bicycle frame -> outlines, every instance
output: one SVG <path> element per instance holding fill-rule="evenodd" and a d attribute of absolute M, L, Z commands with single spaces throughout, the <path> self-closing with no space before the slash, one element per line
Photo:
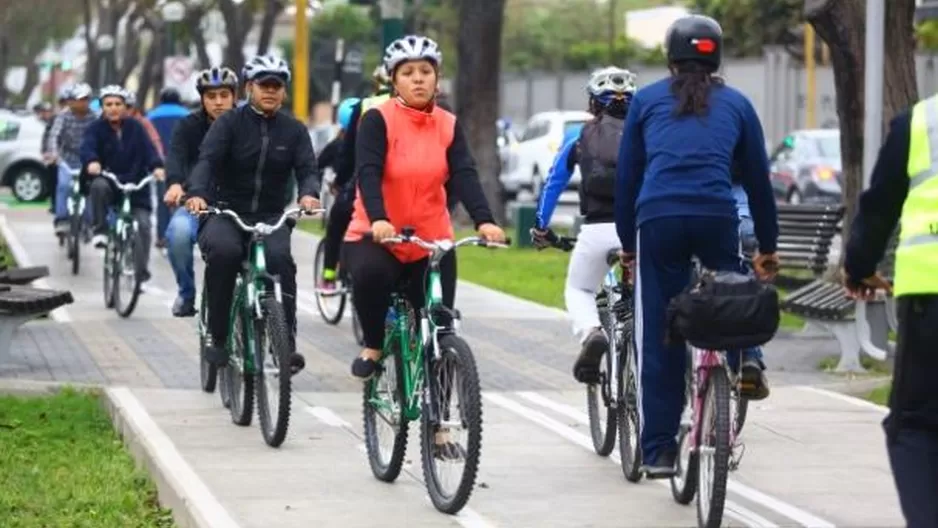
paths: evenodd
<path fill-rule="evenodd" d="M 101 176 L 108 178 L 113 182 L 122 195 L 121 202 L 112 234 L 123 234 L 128 224 L 136 227 L 132 214 L 131 194 L 142 189 L 151 184 L 154 179 L 154 175 L 148 175 L 139 182 L 133 183 L 122 183 L 115 174 L 107 171 L 102 171 Z"/>
<path fill-rule="evenodd" d="M 693 403 L 692 410 L 693 418 L 690 433 L 690 448 L 697 451 L 700 446 L 699 430 L 701 422 L 706 391 L 709 381 L 709 372 L 714 368 L 721 368 L 726 370 L 731 386 L 735 386 L 738 378 L 738 373 L 731 369 L 726 359 L 726 353 L 712 350 L 699 349 L 688 344 L 691 366 L 693 377 L 692 381 L 693 393 L 690 397 Z M 732 448 L 736 443 L 737 435 L 736 427 L 731 425 L 729 444 Z"/>
<path fill-rule="evenodd" d="M 83 213 L 85 209 L 86 203 L 86 198 L 80 194 L 80 170 L 70 170 L 72 180 L 71 185 L 71 190 L 67 198 L 67 211 L 70 217 L 71 216 L 77 213 Z"/>

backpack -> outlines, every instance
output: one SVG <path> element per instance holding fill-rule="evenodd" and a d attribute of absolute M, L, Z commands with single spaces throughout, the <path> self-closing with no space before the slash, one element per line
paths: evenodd
<path fill-rule="evenodd" d="M 667 309 L 668 334 L 667 341 L 672 342 L 685 341 L 698 348 L 710 350 L 727 351 L 749 348 L 763 345 L 773 338 L 778 328 L 780 319 L 778 293 L 774 286 L 760 282 L 754 276 L 733 272 L 708 272 L 703 273 L 700 279 L 671 300 Z"/>
<path fill-rule="evenodd" d="M 586 124 L 583 128 L 579 141 L 578 162 L 581 168 L 583 192 L 587 195 L 612 200 L 614 196 L 617 161 L 624 124 L 624 120 L 604 114 L 597 119 Z"/>

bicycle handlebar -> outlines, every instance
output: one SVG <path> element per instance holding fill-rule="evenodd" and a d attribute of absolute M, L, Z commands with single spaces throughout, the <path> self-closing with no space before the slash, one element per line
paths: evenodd
<path fill-rule="evenodd" d="M 122 193 L 132 193 L 140 190 L 151 183 L 154 179 L 153 174 L 150 174 L 137 183 L 122 183 L 115 174 L 109 171 L 102 170 L 100 175 L 111 180 Z"/>
<path fill-rule="evenodd" d="M 229 216 L 241 230 L 251 234 L 255 234 L 263 236 L 267 236 L 281 228 L 289 218 L 305 215 L 313 215 L 325 212 L 325 209 L 316 209 L 307 212 L 300 208 L 293 208 L 286 210 L 274 224 L 268 224 L 263 222 L 259 222 L 251 226 L 244 223 L 238 213 L 230 209 L 220 209 L 213 207 L 212 206 L 198 214 L 219 214 Z"/>
<path fill-rule="evenodd" d="M 383 240 L 382 243 L 388 244 L 405 243 L 413 243 L 429 251 L 434 255 L 442 255 L 461 246 L 472 245 L 488 248 L 497 248 L 502 249 L 510 247 L 511 239 L 507 237 L 505 243 L 501 243 L 487 240 L 477 236 L 472 236 L 463 238 L 456 241 L 449 240 L 427 241 L 422 239 L 415 234 L 410 229 L 405 227 L 400 234 Z M 365 239 L 373 239 L 371 232 L 365 234 Z"/>

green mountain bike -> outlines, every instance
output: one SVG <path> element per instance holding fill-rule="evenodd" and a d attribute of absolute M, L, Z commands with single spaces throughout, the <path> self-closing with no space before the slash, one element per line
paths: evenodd
<path fill-rule="evenodd" d="M 80 170 L 70 170 L 71 178 L 71 187 L 67 197 L 66 206 L 68 217 L 69 228 L 67 232 L 60 236 L 60 245 L 66 246 L 67 257 L 72 263 L 71 270 L 73 275 L 78 275 L 80 267 L 80 248 L 83 243 L 87 243 L 90 239 L 90 229 L 84 218 L 86 211 L 86 199 L 81 193 Z"/>
<path fill-rule="evenodd" d="M 393 482 L 400 474 L 405 455 L 409 422 L 421 420 L 421 448 L 424 479 L 433 505 L 441 512 L 455 514 L 465 506 L 474 487 L 479 463 L 482 428 L 482 412 L 480 386 L 476 364 L 470 346 L 457 334 L 459 314 L 443 306 L 440 261 L 448 252 L 465 245 L 499 248 L 508 246 L 470 236 L 454 243 L 448 240 L 427 242 L 415 236 L 412 228 L 403 228 L 401 236 L 385 240 L 385 243 L 414 243 L 431 252 L 425 306 L 413 307 L 407 300 L 401 284 L 392 297 L 392 305 L 386 323 L 383 352 L 378 373 L 365 383 L 363 398 L 363 420 L 366 450 L 372 472 L 380 481 Z M 448 478 L 446 470 L 455 469 L 455 474 Z M 457 439 L 457 433 L 465 433 L 465 438 Z M 443 323 L 451 317 L 453 324 Z"/>
<path fill-rule="evenodd" d="M 114 308 L 121 317 L 129 317 L 136 307 L 141 290 L 141 272 L 138 268 L 136 255 L 138 251 L 143 251 L 139 225 L 132 215 L 131 194 L 149 186 L 154 179 L 152 174 L 135 183 L 123 183 L 112 172 L 102 171 L 100 176 L 110 179 L 121 194 L 121 202 L 114 221 L 108 232 L 108 240 L 105 249 L 103 291 L 106 308 Z"/>
<path fill-rule="evenodd" d="M 241 230 L 250 235 L 247 257 L 237 278 L 230 314 L 228 345 L 229 365 L 218 370 L 219 390 L 222 402 L 229 410 L 233 423 L 247 427 L 251 423 L 256 390 L 258 416 L 264 441 L 272 447 L 279 447 L 286 439 L 291 409 L 291 379 L 293 374 L 289 362 L 292 329 L 288 327 L 283 306 L 280 279 L 267 272 L 264 239 L 284 226 L 287 220 L 302 215 L 303 210 L 296 208 L 285 211 L 275 224 L 257 223 L 253 225 L 246 225 L 237 213 L 228 209 L 209 208 L 205 213 L 229 216 Z M 213 373 L 211 368 L 205 369 L 205 347 L 209 343 L 207 323 L 207 298 L 203 291 L 203 313 L 200 317 L 199 329 L 203 370 L 203 389 L 207 391 L 207 378 Z M 321 209 L 308 214 L 321 213 Z"/>

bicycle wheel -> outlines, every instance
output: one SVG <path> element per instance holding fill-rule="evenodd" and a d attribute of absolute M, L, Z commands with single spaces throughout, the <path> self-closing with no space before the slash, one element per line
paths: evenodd
<path fill-rule="evenodd" d="M 82 235 L 82 221 L 81 214 L 73 214 L 70 218 L 69 232 L 68 236 L 67 253 L 72 262 L 71 269 L 73 275 L 78 275 L 80 267 L 80 249 L 81 243 L 80 239 Z"/>
<path fill-rule="evenodd" d="M 105 252 L 103 260 L 103 289 L 105 308 L 110 309 L 114 307 L 114 292 L 115 276 L 117 264 L 116 253 L 117 253 L 113 238 L 109 237 L 105 248 Z"/>
<path fill-rule="evenodd" d="M 140 287 L 139 274 L 135 262 L 137 234 L 136 229 L 128 226 L 119 239 L 117 257 L 119 261 L 118 272 L 115 276 L 115 285 L 114 289 L 115 305 L 118 315 L 124 318 L 129 317 L 136 307 L 140 293 Z"/>
<path fill-rule="evenodd" d="M 600 310 L 600 320 L 607 335 L 611 338 L 610 345 L 605 352 L 600 363 L 600 372 L 599 383 L 588 384 L 586 388 L 588 413 L 591 436 L 594 449 L 597 454 L 604 457 L 609 455 L 614 448 L 617 432 L 617 413 L 610 408 L 611 398 L 611 376 L 614 375 L 612 365 L 612 356 L 609 349 L 614 348 L 614 334 L 609 314 L 607 310 Z"/>
<path fill-rule="evenodd" d="M 617 419 L 619 430 L 619 447 L 622 471 L 625 478 L 631 482 L 638 482 L 643 477 L 640 469 L 642 461 L 640 442 L 640 430 L 638 400 L 638 377 L 636 357 L 632 339 L 631 323 L 627 323 L 626 328 L 618 345 L 620 355 L 619 368 Z"/>
<path fill-rule="evenodd" d="M 326 323 L 331 325 L 335 325 L 339 323 L 343 315 L 346 304 L 347 298 L 346 292 L 341 281 L 336 281 L 336 291 L 329 293 L 323 293 L 318 288 L 314 289 L 317 307 L 321 316 Z M 325 241 L 323 238 L 318 244 L 314 260 L 314 276 L 317 283 L 322 276 L 325 252 Z"/>
<path fill-rule="evenodd" d="M 254 321 L 255 363 L 257 367 L 256 382 L 258 416 L 263 437 L 266 443 L 273 447 L 279 447 L 285 440 L 289 424 L 291 409 L 291 384 L 292 374 L 289 361 L 291 351 L 290 346 L 290 338 L 283 306 L 272 297 L 265 297 L 260 301 L 264 318 Z"/>
<path fill-rule="evenodd" d="M 697 510 L 698 514 L 698 526 L 708 528 L 716 528 L 721 525 L 724 511 L 730 454 L 730 388 L 726 372 L 721 366 L 709 369 L 699 429 L 700 445 L 699 454 Z"/>
<path fill-rule="evenodd" d="M 690 504 L 697 492 L 699 461 L 699 451 L 693 448 L 693 408 L 694 404 L 693 369 L 691 354 L 688 354 L 688 364 L 685 374 L 685 405 L 682 413 L 677 443 L 678 449 L 676 475 L 670 478 L 670 486 L 674 500 L 680 504 L 685 505 Z"/>
<path fill-rule="evenodd" d="M 452 333 L 439 339 L 440 358 L 432 363 L 425 381 L 429 387 L 429 399 L 439 410 L 436 417 L 424 407 L 422 414 L 421 441 L 424 479 L 433 505 L 442 513 L 455 514 L 465 506 L 473 490 L 480 460 L 482 425 L 482 411 L 480 387 L 476 363 L 469 345 L 461 338 Z M 465 438 L 457 440 L 454 434 L 456 428 L 465 433 Z M 443 471 L 455 469 L 453 476 L 446 476 Z M 460 413 L 458 418 L 453 416 L 454 411 Z"/>
<path fill-rule="evenodd" d="M 394 328 L 386 324 L 386 345 L 378 372 L 364 384 L 363 395 L 363 426 L 366 450 L 371 470 L 376 478 L 385 482 L 392 482 L 397 479 L 400 473 L 406 452 L 409 421 L 405 414 L 407 402 L 404 390 L 405 368 L 400 349 L 398 335 L 392 335 Z M 411 318 L 411 330 L 414 325 Z"/>
<path fill-rule="evenodd" d="M 208 302 L 205 288 L 203 286 L 198 320 L 197 325 L 199 337 L 200 357 L 200 374 L 201 386 L 204 392 L 211 393 L 215 391 L 219 368 L 214 364 L 208 362 L 205 357 L 206 349 L 211 343 L 208 325 Z"/>
<path fill-rule="evenodd" d="M 363 330 L 353 305 L 350 310 L 351 319 L 353 334 L 356 343 L 360 346 L 364 347 L 364 339 Z"/>
<path fill-rule="evenodd" d="M 231 346 L 228 365 L 225 369 L 224 379 L 227 386 L 227 395 L 229 399 L 229 409 L 232 422 L 238 425 L 247 426 L 251 424 L 254 402 L 254 378 L 252 374 L 245 371 L 244 361 L 246 354 L 245 348 L 251 337 L 250 323 L 243 309 L 243 295 L 238 293 L 233 303 L 236 308 L 236 313 L 230 326 L 232 348 Z"/>

